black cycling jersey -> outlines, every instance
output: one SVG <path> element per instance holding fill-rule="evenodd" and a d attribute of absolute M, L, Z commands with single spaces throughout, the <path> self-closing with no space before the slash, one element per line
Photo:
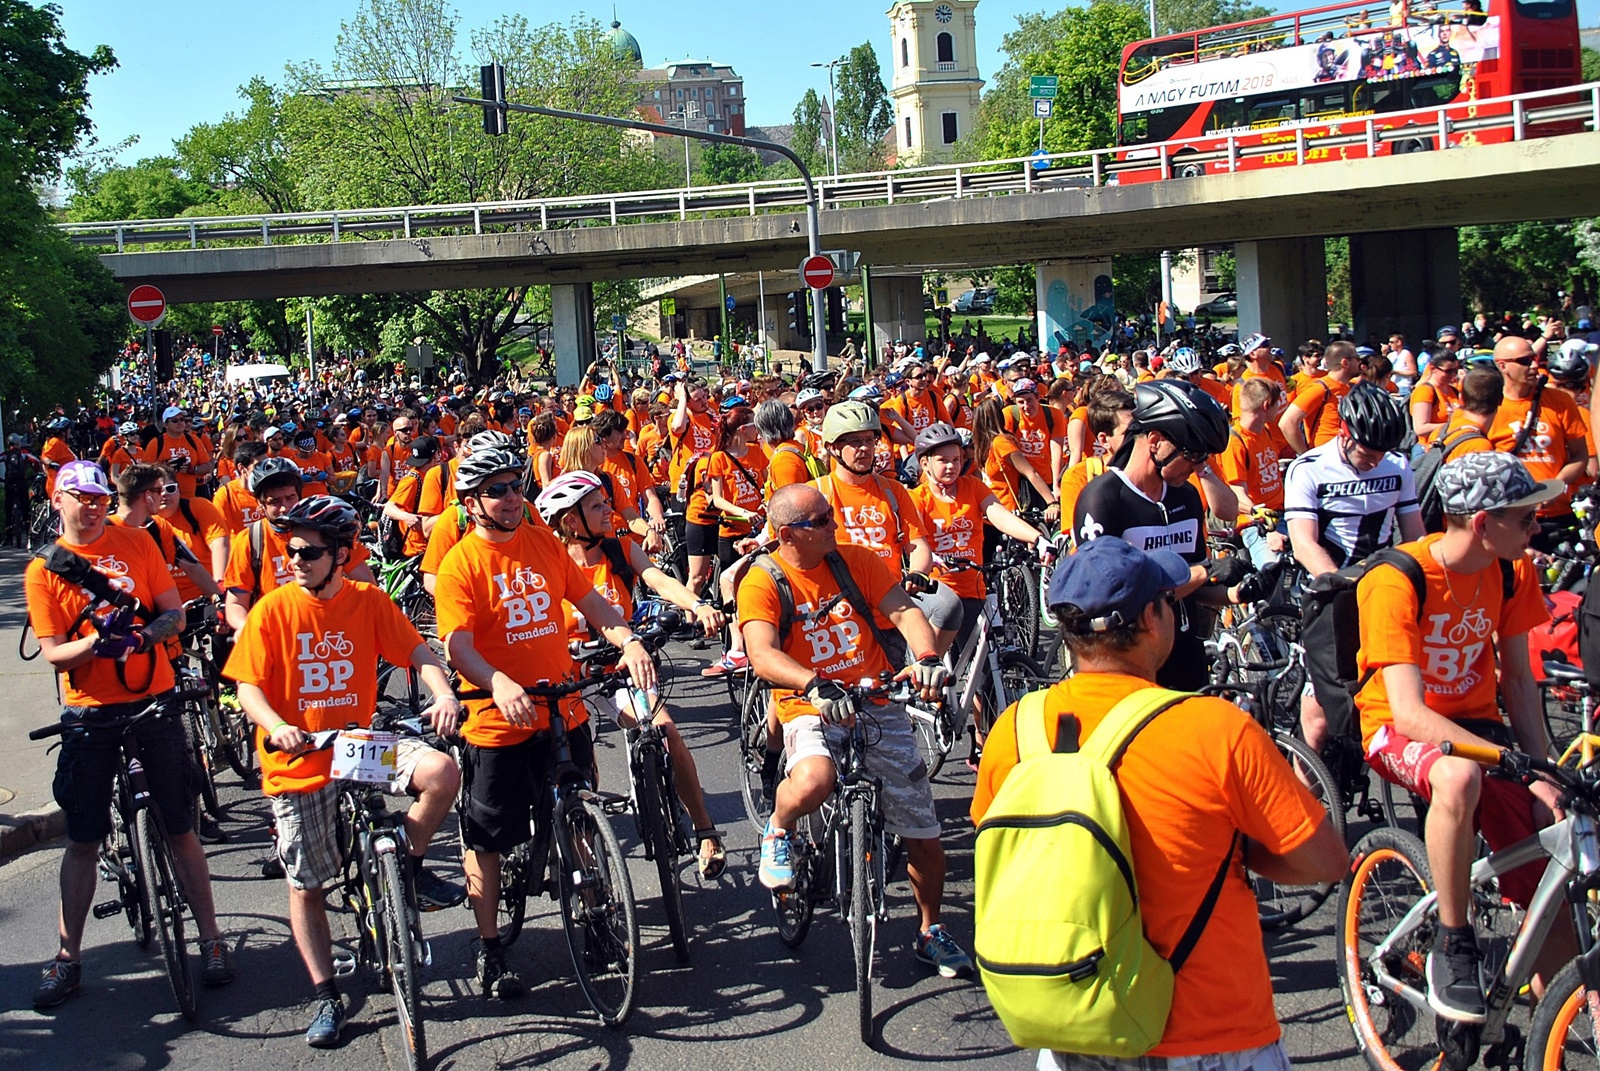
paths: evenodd
<path fill-rule="evenodd" d="M 1078 498 L 1073 521 L 1078 545 L 1103 535 L 1119 536 L 1143 551 L 1166 549 L 1177 553 L 1192 565 L 1205 563 L 1207 556 L 1204 534 L 1204 507 L 1198 491 L 1188 482 L 1177 487 L 1165 486 L 1161 501 L 1153 501 L 1132 485 L 1121 470 L 1113 468 L 1088 483 Z M 1212 616 L 1192 595 L 1182 600 L 1172 652 L 1157 674 L 1157 683 L 1165 687 L 1195 691 L 1209 680 L 1203 638 Z"/>

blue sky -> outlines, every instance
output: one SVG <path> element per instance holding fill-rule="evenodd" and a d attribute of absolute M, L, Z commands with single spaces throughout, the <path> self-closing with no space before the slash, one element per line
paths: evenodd
<path fill-rule="evenodd" d="M 62 19 L 69 45 L 85 53 L 101 42 L 110 45 L 120 61 L 119 69 L 91 81 L 91 115 L 102 146 L 136 134 L 140 143 L 121 162 L 169 152 L 172 141 L 198 122 L 213 121 L 239 106 L 236 88 L 258 75 L 280 83 L 286 63 L 329 60 L 341 21 L 353 16 L 360 0 L 277 0 L 269 4 L 184 0 L 65 0 Z M 731 64 L 744 78 L 751 123 L 786 123 L 808 86 L 826 92 L 826 73 L 807 64 L 833 58 L 868 40 L 885 63 L 889 53 L 888 0 L 809 0 L 780 4 L 767 0 L 725 7 L 719 4 L 685 5 L 619 0 L 616 15 L 640 42 L 646 65 L 694 56 Z M 976 14 L 980 72 L 987 76 L 1001 64 L 1000 43 L 1019 13 L 1059 8 L 1047 0 L 982 0 Z M 608 24 L 613 16 L 611 4 L 530 4 L 520 10 L 532 23 L 562 21 L 584 14 Z M 463 35 L 519 8 L 509 0 L 458 0 Z M 1600 0 L 1579 0 L 1582 25 L 1595 26 Z M 1312 3 L 1287 3 L 1272 6 L 1292 10 Z"/>

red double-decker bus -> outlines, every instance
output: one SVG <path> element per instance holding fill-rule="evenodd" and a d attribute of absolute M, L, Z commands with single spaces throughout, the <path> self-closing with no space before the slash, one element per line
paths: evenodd
<path fill-rule="evenodd" d="M 1127 147 L 1124 162 L 1151 161 L 1151 167 L 1120 170 L 1116 181 L 1127 183 L 1231 169 L 1218 155 L 1232 139 L 1234 171 L 1296 163 L 1299 144 L 1307 161 L 1366 157 L 1369 144 L 1349 135 L 1319 146 L 1315 142 L 1365 128 L 1367 117 L 1394 116 L 1375 125 L 1387 133 L 1377 141 L 1379 155 L 1441 148 L 1434 132 L 1395 137 L 1393 130 L 1436 123 L 1420 110 L 1445 111 L 1451 124 L 1511 110 L 1509 105 L 1481 103 L 1497 97 L 1574 85 L 1582 79 L 1576 0 L 1452 0 L 1448 5 L 1401 0 L 1387 4 L 1341 4 L 1136 42 L 1123 49 L 1119 81 L 1119 144 Z M 1486 129 L 1468 122 L 1445 136 L 1449 146 L 1511 140 L 1510 128 Z M 1200 139 L 1164 152 L 1143 146 L 1183 139 Z"/>

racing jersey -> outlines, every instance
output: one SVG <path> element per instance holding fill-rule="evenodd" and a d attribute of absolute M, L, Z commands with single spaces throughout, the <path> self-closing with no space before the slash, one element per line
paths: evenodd
<path fill-rule="evenodd" d="M 1284 508 L 1285 519 L 1306 518 L 1316 521 L 1319 543 L 1337 566 L 1362 559 L 1391 542 L 1396 516 L 1421 511 L 1410 466 L 1398 453 L 1389 453 L 1371 470 L 1359 473 L 1346 462 L 1338 439 L 1303 453 L 1292 462 L 1285 477 Z"/>

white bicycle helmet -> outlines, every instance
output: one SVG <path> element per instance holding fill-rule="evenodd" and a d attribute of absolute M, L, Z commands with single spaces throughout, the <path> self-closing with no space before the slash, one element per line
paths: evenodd
<path fill-rule="evenodd" d="M 539 494 L 535 502 L 535 507 L 543 520 L 554 528 L 559 516 L 567 510 L 576 506 L 590 493 L 604 486 L 599 476 L 582 470 L 559 475 Z"/>
<path fill-rule="evenodd" d="M 486 430 L 473 435 L 467 442 L 468 449 L 473 453 L 490 450 L 515 450 L 515 441 L 508 435 L 502 432 L 494 430 Z"/>
<path fill-rule="evenodd" d="M 1168 370 L 1175 375 L 1186 376 L 1202 370 L 1202 365 L 1198 354 L 1192 347 L 1178 347 L 1165 363 Z"/>
<path fill-rule="evenodd" d="M 826 397 L 823 392 L 814 388 L 807 388 L 798 392 L 795 403 L 797 407 L 802 409 L 811 404 L 820 401 L 826 401 Z"/>

